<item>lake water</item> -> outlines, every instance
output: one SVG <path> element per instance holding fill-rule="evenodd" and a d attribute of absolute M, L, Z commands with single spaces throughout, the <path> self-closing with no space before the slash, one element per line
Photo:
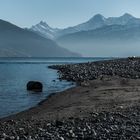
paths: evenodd
<path fill-rule="evenodd" d="M 42 100 L 46 98 L 49 94 L 56 92 L 62 91 L 71 87 L 75 85 L 74 84 L 70 82 L 64 81 L 59 81 L 58 78 L 58 74 L 56 70 L 49 69 L 48 66 L 51 65 L 56 64 L 77 63 L 95 61 L 107 59 L 109 58 L 36 58 L 30 59 L 20 58 L 0 58 L 0 117 L 4 117 L 27 109 L 32 107 L 36 105 Z M 40 94 L 31 94 L 33 93 L 27 91 L 26 89 L 26 85 L 28 81 L 35 81 L 33 80 L 42 82 L 44 87 L 43 92 Z"/>

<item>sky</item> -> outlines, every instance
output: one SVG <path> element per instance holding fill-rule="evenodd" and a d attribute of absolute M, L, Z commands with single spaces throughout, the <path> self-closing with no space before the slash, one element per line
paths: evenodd
<path fill-rule="evenodd" d="M 40 21 L 44 21 L 50 25 L 51 27 L 64 28 L 71 26 L 73 26 L 86 21 L 95 15 L 100 13 L 106 17 L 116 16 L 120 16 L 124 14 L 125 13 L 129 13 L 136 17 L 140 17 L 140 7 L 139 9 L 140 4 L 140 0 L 0 0 L 0 19 L 2 19 L 8 21 L 21 27 L 30 27 L 40 22 Z"/>

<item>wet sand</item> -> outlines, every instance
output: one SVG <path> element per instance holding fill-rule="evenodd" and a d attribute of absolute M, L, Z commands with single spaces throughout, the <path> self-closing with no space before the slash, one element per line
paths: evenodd
<path fill-rule="evenodd" d="M 41 120 L 43 119 L 47 120 L 62 119 L 72 117 L 80 117 L 87 116 L 90 112 L 94 112 L 111 111 L 123 110 L 127 108 L 140 105 L 140 79 L 132 79 L 116 77 L 111 77 L 107 76 L 102 79 L 102 80 L 98 79 L 91 81 L 85 83 L 85 82 L 81 83 L 81 86 L 78 86 L 59 93 L 54 94 L 50 95 L 47 99 L 43 101 L 37 106 L 26 111 L 24 111 L 15 115 L 5 118 L 3 119 L 37 119 Z"/>

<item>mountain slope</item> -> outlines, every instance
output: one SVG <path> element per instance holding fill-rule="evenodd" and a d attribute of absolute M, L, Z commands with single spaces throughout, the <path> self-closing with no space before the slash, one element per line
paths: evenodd
<path fill-rule="evenodd" d="M 76 40 L 77 42 L 85 40 L 97 40 L 97 39 L 101 40 L 101 39 L 105 40 L 112 39 L 109 41 L 114 40 L 126 40 L 126 41 L 135 39 L 140 40 L 140 25 L 131 26 L 129 25 L 125 26 L 127 25 L 111 25 L 109 26 L 104 26 L 104 27 L 93 30 L 86 31 L 82 31 L 70 34 L 65 35 L 58 38 L 57 41 L 62 41 L 60 40 L 64 41 L 62 40 L 69 41 Z"/>
<path fill-rule="evenodd" d="M 53 41 L 49 39 L 47 39 L 35 33 L 25 29 L 20 28 L 8 22 L 1 20 L 0 21 L 0 57 L 59 57 L 72 56 L 76 56 L 78 55 L 60 47 Z"/>
<path fill-rule="evenodd" d="M 57 39 L 58 44 L 59 44 L 64 47 L 69 48 L 70 48 L 71 45 L 71 50 L 75 51 L 76 52 L 80 52 L 85 56 L 123 56 L 136 55 L 140 55 L 140 25 L 130 25 L 128 22 L 128 25 L 114 25 L 104 26 L 104 27 L 93 30 L 77 32 L 78 33 L 68 34 L 63 36 Z"/>
<path fill-rule="evenodd" d="M 140 18 L 137 18 L 127 13 L 125 13 L 125 14 L 119 17 L 111 17 L 107 18 L 103 16 L 100 14 L 98 14 L 94 16 L 86 22 L 83 23 L 75 26 L 64 29 L 57 29 L 57 32 L 54 28 L 52 34 L 53 38 L 57 43 L 63 47 L 75 52 L 80 53 L 84 56 L 121 56 L 121 57 L 133 55 L 140 55 Z M 45 38 L 46 36 L 43 32 L 39 31 L 37 31 L 38 33 L 43 35 Z M 49 31 L 45 30 L 48 32 L 53 29 L 51 27 L 46 29 L 50 30 Z"/>
<path fill-rule="evenodd" d="M 40 34 L 42 36 L 47 38 L 54 39 L 56 36 L 57 32 L 58 32 L 61 30 L 56 28 L 52 28 L 45 22 L 41 21 L 41 22 L 34 26 L 32 26 L 30 30 Z"/>

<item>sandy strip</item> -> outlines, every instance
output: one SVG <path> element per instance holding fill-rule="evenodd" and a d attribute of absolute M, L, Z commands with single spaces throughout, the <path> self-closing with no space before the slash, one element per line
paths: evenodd
<path fill-rule="evenodd" d="M 74 88 L 69 89 L 63 92 L 55 94 L 53 94 L 43 101 L 37 106 L 28 110 L 6 118 L 4 118 L 4 120 L 15 119 L 25 119 L 50 120 L 66 118 L 73 117 L 82 117 L 88 115 L 90 111 L 91 112 L 111 111 L 122 110 L 129 107 L 138 106 L 140 105 L 140 80 L 138 79 L 131 79 L 116 77 L 111 77 L 105 76 L 102 80 L 98 79 L 91 81 L 87 83 L 82 83 L 81 86 L 78 86 Z"/>

